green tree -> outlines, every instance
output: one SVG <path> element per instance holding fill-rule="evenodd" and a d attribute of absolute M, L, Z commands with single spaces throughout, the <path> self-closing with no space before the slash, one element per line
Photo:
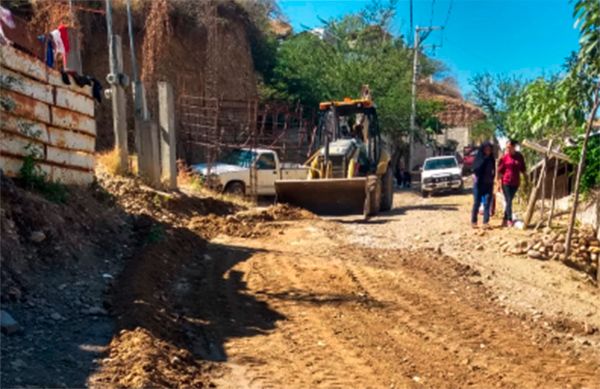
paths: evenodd
<path fill-rule="evenodd" d="M 299 101 L 308 106 L 316 107 L 320 101 L 356 96 L 364 83 L 369 85 L 377 104 L 382 131 L 392 135 L 394 139 L 399 139 L 398 135 L 406 134 L 409 126 L 411 73 L 412 69 L 412 50 L 406 47 L 402 37 L 397 37 L 390 33 L 390 25 L 393 18 L 396 1 L 384 5 L 379 1 L 365 11 L 324 22 L 322 29 L 300 33 L 282 42 L 278 50 L 277 59 L 272 78 L 269 84 L 269 94 L 274 97 L 285 98 L 294 101 Z M 439 104 L 419 100 L 417 120 L 424 128 L 435 131 L 440 129 L 439 123 L 434 123 L 433 116 L 441 109 Z M 422 76 L 426 77 L 441 69 L 441 64 L 422 55 Z"/>
<path fill-rule="evenodd" d="M 483 109 L 487 117 L 487 122 L 484 128 L 493 126 L 498 133 L 502 135 L 508 135 L 509 131 L 507 121 L 507 117 L 516 97 L 523 86 L 523 82 L 520 78 L 497 75 L 495 76 L 489 73 L 482 73 L 474 76 L 469 81 L 473 89 L 468 98 Z"/>

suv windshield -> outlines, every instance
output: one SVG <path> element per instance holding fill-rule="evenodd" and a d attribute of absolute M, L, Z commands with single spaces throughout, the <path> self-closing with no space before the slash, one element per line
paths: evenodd
<path fill-rule="evenodd" d="M 249 151 L 251 150 L 245 150 L 237 149 L 232 151 L 224 157 L 222 158 L 222 162 L 226 164 L 235 165 L 242 167 L 249 167 L 256 157 L 256 153 Z"/>
<path fill-rule="evenodd" d="M 424 170 L 436 170 L 441 169 L 452 168 L 457 167 L 457 162 L 455 158 L 453 156 L 449 158 L 437 159 L 427 160 L 424 165 Z"/>

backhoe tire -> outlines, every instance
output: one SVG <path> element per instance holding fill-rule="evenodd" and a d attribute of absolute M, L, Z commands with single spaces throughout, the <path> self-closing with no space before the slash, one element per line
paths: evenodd
<path fill-rule="evenodd" d="M 245 188 L 244 183 L 237 181 L 232 182 L 228 183 L 225 189 L 225 193 L 232 195 L 237 196 L 243 197 L 245 194 Z"/>
<path fill-rule="evenodd" d="M 381 196 L 380 211 L 388 211 L 392 208 L 393 204 L 394 188 L 394 180 L 392 168 L 388 166 L 386 171 L 382 178 L 381 189 Z"/>
<path fill-rule="evenodd" d="M 366 196 L 364 205 L 363 216 L 367 219 L 371 216 L 375 215 L 380 211 L 381 207 L 381 180 L 376 176 L 368 176 L 366 186 Z"/>

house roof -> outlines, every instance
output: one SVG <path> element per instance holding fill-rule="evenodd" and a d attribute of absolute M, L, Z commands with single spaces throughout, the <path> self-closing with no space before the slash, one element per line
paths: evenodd
<path fill-rule="evenodd" d="M 481 109 L 468 101 L 464 100 L 458 89 L 449 82 L 436 82 L 428 80 L 421 80 L 418 85 L 418 96 L 422 99 L 442 102 L 445 106 L 444 110 L 436 115 L 441 122 L 448 127 L 469 127 L 478 122 L 485 119 L 487 117 Z"/>

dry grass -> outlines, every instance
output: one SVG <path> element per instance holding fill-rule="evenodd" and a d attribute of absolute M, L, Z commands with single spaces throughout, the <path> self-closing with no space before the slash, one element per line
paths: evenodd
<path fill-rule="evenodd" d="M 248 199 L 241 197 L 218 192 L 210 189 L 204 186 L 201 179 L 197 174 L 193 173 L 183 160 L 177 160 L 177 167 L 178 172 L 177 181 L 177 186 L 183 191 L 188 192 L 203 197 L 211 197 L 220 200 L 232 203 L 241 207 L 247 208 L 253 205 Z"/>
<path fill-rule="evenodd" d="M 97 163 L 103 166 L 106 171 L 112 175 L 123 175 L 119 168 L 119 157 L 118 153 L 116 149 L 109 151 L 104 153 L 98 154 L 96 159 Z"/>

